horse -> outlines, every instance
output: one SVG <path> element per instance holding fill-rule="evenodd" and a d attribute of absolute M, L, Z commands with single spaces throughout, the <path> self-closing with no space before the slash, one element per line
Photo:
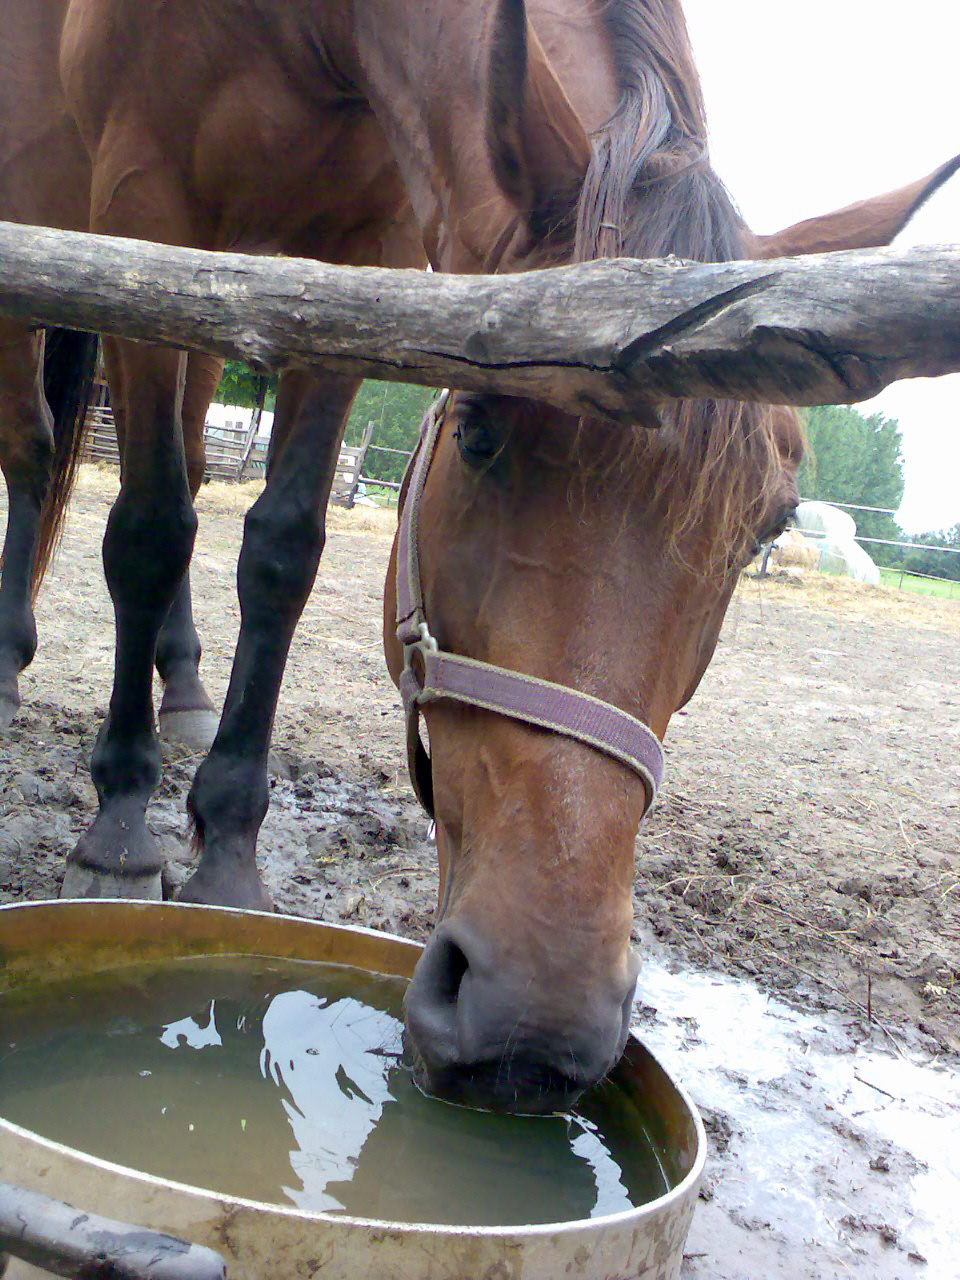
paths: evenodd
<path fill-rule="evenodd" d="M 65 187 L 73 164 L 79 177 L 65 225 L 204 248 L 275 252 L 347 264 L 506 272 L 619 254 L 719 260 L 885 244 L 952 169 L 948 166 L 902 190 L 764 237 L 751 233 L 709 163 L 702 97 L 679 0 L 354 0 L 167 0 L 39 0 L 22 20 L 15 0 L 0 0 L 8 57 L 31 128 L 16 150 L 42 171 L 20 216 L 45 221 L 38 190 Z M 408 685 L 436 650 L 576 691 L 654 752 L 673 713 L 691 697 L 709 661 L 741 568 L 795 509 L 803 433 L 792 410 L 711 400 L 651 405 L 631 428 L 571 416 L 538 403 L 454 391 L 431 417 L 409 510 L 423 615 L 422 641 L 407 637 L 396 598 L 411 586 L 395 544 L 384 594 L 384 644 L 392 678 Z M 564 1107 L 609 1070 L 624 1047 L 638 968 L 630 943 L 634 839 L 655 788 L 655 768 L 609 746 L 448 697 L 422 698 L 410 699 L 429 727 L 429 759 L 412 722 L 411 755 L 419 790 L 435 812 L 440 876 L 438 923 L 407 992 L 407 1038 L 417 1079 L 430 1091 L 473 1104 L 517 1111 Z M 184 392 L 193 359 L 163 347 L 107 339 L 108 373 L 122 423 L 122 483 L 104 534 L 104 565 L 117 620 L 114 692 L 91 759 L 100 812 L 67 860 L 66 893 L 138 896 L 155 887 L 161 864 L 144 815 L 160 769 L 150 696 L 153 664 L 187 572 L 196 525 L 185 453 Z M 201 853 L 182 900 L 269 909 L 256 864 L 256 837 L 268 805 L 267 752 L 287 650 L 324 550 L 324 514 L 356 379 L 286 368 L 281 376 L 266 487 L 247 515 L 238 569 L 241 629 L 219 731 L 187 798 Z M 20 393 L 20 423 L 41 459 L 33 493 L 46 485 L 51 423 L 36 386 L 37 337 L 20 334 L 35 381 Z M 34 84 L 29 65 L 49 67 L 52 48 L 59 83 Z"/>
<path fill-rule="evenodd" d="M 0 733 L 8 727 L 20 706 L 18 676 L 36 654 L 37 636 L 32 606 L 57 543 L 82 447 L 86 413 L 97 356 L 96 336 L 65 331 L 31 332 L 15 321 L 0 317 L 0 465 L 8 490 L 8 518 L 0 581 Z M 86 230 L 90 221 L 91 161 L 60 90 L 58 63 L 60 40 L 67 4 L 46 2 L 25 6 L 6 0 L 0 6 L 4 74 L 0 81 L 0 217 L 8 221 L 47 225 L 66 230 Z M 160 629 L 154 659 L 165 688 L 158 714 L 163 735 L 205 748 L 212 742 L 218 717 L 198 674 L 202 646 L 193 623 L 189 573 L 185 575 Z M 190 493 L 195 496 L 203 479 L 205 464 L 203 434 L 206 411 L 222 375 L 222 360 L 203 353 L 192 353 L 187 361 L 180 415 Z M 121 459 L 125 432 L 121 369 L 112 342 L 104 343 L 104 360 L 109 372 Z"/>

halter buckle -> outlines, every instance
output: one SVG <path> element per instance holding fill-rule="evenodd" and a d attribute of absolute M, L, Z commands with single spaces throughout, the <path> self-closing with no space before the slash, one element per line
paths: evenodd
<path fill-rule="evenodd" d="M 404 672 L 412 670 L 412 661 L 415 653 L 439 653 L 439 646 L 429 629 L 428 623 L 424 620 L 416 624 L 416 629 L 418 633 L 418 638 L 409 642 L 403 642 Z"/>

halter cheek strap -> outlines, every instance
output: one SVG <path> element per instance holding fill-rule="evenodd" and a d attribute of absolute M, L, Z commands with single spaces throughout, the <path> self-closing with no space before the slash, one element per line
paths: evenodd
<path fill-rule="evenodd" d="M 419 710 L 426 703 L 446 699 L 475 706 L 574 738 L 619 761 L 642 778 L 646 791 L 645 813 L 652 805 L 664 774 L 661 742 L 647 725 L 613 705 L 561 685 L 459 655 L 440 651 L 427 623 L 422 592 L 418 550 L 419 511 L 425 483 L 438 440 L 449 395 L 446 390 L 428 410 L 422 423 L 420 443 L 408 470 L 406 496 L 399 524 L 397 556 L 397 637 L 403 646 L 404 666 L 399 684 L 406 715 L 408 761 L 413 788 L 430 817 L 434 814 L 431 764 L 419 733 Z"/>

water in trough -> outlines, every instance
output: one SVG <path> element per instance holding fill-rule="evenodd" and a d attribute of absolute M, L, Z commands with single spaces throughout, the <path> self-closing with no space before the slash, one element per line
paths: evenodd
<path fill-rule="evenodd" d="M 635 1105 L 611 1082 L 592 1092 L 574 1113 L 545 1117 L 500 1117 L 446 1105 L 420 1095 L 403 1063 L 400 1051 L 404 982 L 343 967 L 265 959 L 220 957 L 130 968 L 25 990 L 0 998 L 0 1114 L 12 1122 L 109 1160 L 228 1194 L 322 1211 L 397 1221 L 486 1225 L 563 1221 L 613 1213 L 649 1201 L 667 1190 L 664 1177 Z"/>

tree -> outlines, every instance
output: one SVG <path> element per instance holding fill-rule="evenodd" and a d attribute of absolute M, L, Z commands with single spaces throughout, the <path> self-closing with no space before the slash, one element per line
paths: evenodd
<path fill-rule="evenodd" d="M 923 547 L 942 547 L 956 550 L 959 554 L 945 554 L 941 552 L 916 548 L 900 549 L 900 564 L 909 571 L 952 580 L 960 582 L 960 522 L 951 528 L 941 531 L 923 533 L 913 536 L 909 540 Z"/>
<path fill-rule="evenodd" d="M 825 406 L 805 410 L 808 450 L 800 470 L 799 487 L 802 498 L 883 508 L 895 510 L 902 500 L 904 485 L 900 427 L 897 422 L 878 413 L 866 416 L 847 406 Z M 899 540 L 904 536 L 893 516 L 874 512 L 855 511 L 858 536 Z M 887 565 L 899 563 L 898 549 L 868 542 L 866 549 L 878 563 Z"/>
<path fill-rule="evenodd" d="M 375 422 L 372 445 L 403 452 L 399 453 L 382 452 L 375 448 L 369 451 L 363 468 L 366 477 L 399 483 L 406 467 L 408 454 L 415 448 L 423 414 L 436 392 L 425 387 L 368 380 L 360 388 L 346 428 L 345 441 L 349 444 L 358 444 L 369 421 Z"/>
<path fill-rule="evenodd" d="M 256 407 L 260 377 L 251 369 L 240 361 L 228 360 L 225 364 L 222 378 L 213 398 L 220 403 L 251 408 Z M 278 377 L 274 376 L 268 379 L 265 407 L 272 411 L 275 403 Z"/>

